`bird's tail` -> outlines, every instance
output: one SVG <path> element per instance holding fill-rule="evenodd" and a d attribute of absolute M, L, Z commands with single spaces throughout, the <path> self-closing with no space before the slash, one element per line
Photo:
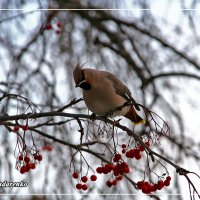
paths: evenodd
<path fill-rule="evenodd" d="M 145 124 L 145 120 L 138 115 L 132 105 L 130 109 L 126 114 L 125 117 L 132 121 L 135 125 L 141 124 Z"/>

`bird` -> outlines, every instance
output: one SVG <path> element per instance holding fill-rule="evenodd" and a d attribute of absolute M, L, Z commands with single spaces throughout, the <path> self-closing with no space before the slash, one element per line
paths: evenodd
<path fill-rule="evenodd" d="M 137 114 L 136 110 L 140 111 L 140 108 L 136 102 L 133 98 L 130 91 L 127 86 L 114 75 L 111 73 L 106 71 L 102 71 L 90 68 L 84 68 L 77 64 L 73 71 L 73 75 L 75 84 L 75 87 L 79 87 L 82 89 L 83 97 L 86 105 L 91 112 L 96 115 L 101 116 L 106 116 L 109 112 L 111 117 L 119 116 L 123 116 L 128 119 L 132 121 L 135 125 L 140 124 L 144 124 L 145 120 Z M 126 104 L 130 102 L 133 104 Z M 122 109 L 116 109 L 120 107 Z"/>

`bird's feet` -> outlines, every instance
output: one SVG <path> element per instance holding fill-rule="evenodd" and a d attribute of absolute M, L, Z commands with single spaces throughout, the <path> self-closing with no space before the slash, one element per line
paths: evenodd
<path fill-rule="evenodd" d="M 90 120 L 94 121 L 96 119 L 96 115 L 97 114 L 93 113 L 90 115 Z"/>
<path fill-rule="evenodd" d="M 108 118 L 108 114 L 104 114 L 106 115 L 100 116 L 104 119 L 103 120 L 107 125 L 108 120 L 107 116 Z"/>
<path fill-rule="evenodd" d="M 118 123 L 122 120 L 120 119 L 116 120 L 113 120 L 113 126 L 119 125 L 121 123 Z"/>

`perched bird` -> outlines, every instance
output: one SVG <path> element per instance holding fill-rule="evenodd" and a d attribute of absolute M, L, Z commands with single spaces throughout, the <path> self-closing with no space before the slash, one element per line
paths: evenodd
<path fill-rule="evenodd" d="M 105 71 L 101 71 L 89 68 L 84 68 L 86 69 L 81 68 L 78 63 L 73 72 L 74 79 L 76 86 L 83 89 L 83 98 L 89 110 L 95 114 L 100 116 L 104 116 L 112 111 L 112 117 L 117 116 L 123 116 L 127 118 L 136 124 L 145 123 L 145 121 L 137 114 L 135 109 L 140 110 L 139 106 L 138 106 L 133 98 L 132 98 L 130 90 L 116 77 L 110 73 Z M 120 110 L 116 108 L 123 106 L 127 102 L 131 102 L 135 105 L 127 105 Z"/>

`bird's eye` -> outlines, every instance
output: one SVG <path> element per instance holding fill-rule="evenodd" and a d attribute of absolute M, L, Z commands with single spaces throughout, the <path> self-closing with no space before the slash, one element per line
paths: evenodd
<path fill-rule="evenodd" d="M 88 82 L 83 82 L 79 87 L 85 90 L 90 90 L 91 88 L 91 84 L 87 83 Z"/>

